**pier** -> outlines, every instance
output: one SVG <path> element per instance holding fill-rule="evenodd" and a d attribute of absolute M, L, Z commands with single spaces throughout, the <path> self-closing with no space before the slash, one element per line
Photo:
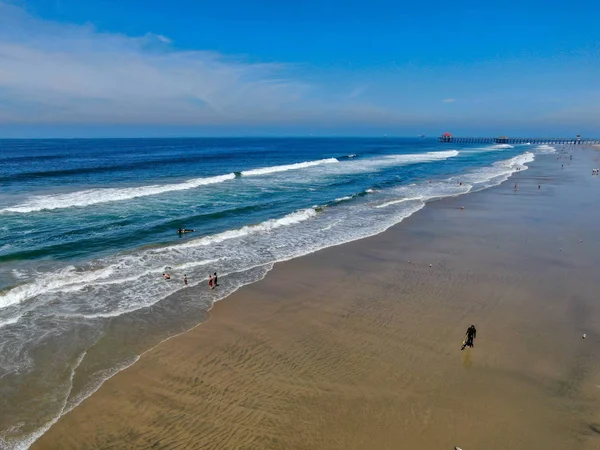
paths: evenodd
<path fill-rule="evenodd" d="M 445 133 L 438 138 L 439 142 L 466 144 L 524 144 L 569 145 L 600 145 L 600 139 L 582 139 L 580 135 L 578 135 L 574 138 L 535 138 L 509 137 L 505 136 L 495 137 L 456 137 L 449 133 Z"/>

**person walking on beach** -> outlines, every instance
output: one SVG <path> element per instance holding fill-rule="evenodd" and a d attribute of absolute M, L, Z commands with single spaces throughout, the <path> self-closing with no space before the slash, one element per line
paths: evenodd
<path fill-rule="evenodd" d="M 461 349 L 461 351 L 468 346 L 469 347 L 474 347 L 474 340 L 476 337 L 476 329 L 474 325 L 471 325 L 467 330 Z"/>
<path fill-rule="evenodd" d="M 218 282 L 217 272 L 214 272 L 214 285 L 216 288 L 218 285 L 219 287 Z"/>
<path fill-rule="evenodd" d="M 211 290 L 214 289 L 213 283 L 213 279 L 212 275 L 209 274 L 209 281 L 208 283 L 209 287 Z"/>
<path fill-rule="evenodd" d="M 184 283 L 187 287 L 188 283 L 187 274 L 184 274 Z"/>

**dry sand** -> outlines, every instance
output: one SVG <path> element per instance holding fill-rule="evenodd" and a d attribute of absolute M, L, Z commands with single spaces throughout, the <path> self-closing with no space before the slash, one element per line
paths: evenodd
<path fill-rule="evenodd" d="M 142 357 L 138 363 L 107 381 L 99 391 L 62 419 L 34 445 L 34 449 L 188 449 L 452 449 L 455 444 L 464 450 L 599 449 L 600 445 L 600 307 L 598 297 L 600 177 L 591 178 L 592 152 L 577 149 L 573 163 L 550 156 L 538 159 L 533 168 L 498 187 L 471 195 L 435 202 L 386 233 L 277 265 L 263 281 L 245 288 L 216 305 L 208 322 L 164 343 Z M 460 352 L 461 337 L 472 322 L 479 328 L 475 348 Z"/>

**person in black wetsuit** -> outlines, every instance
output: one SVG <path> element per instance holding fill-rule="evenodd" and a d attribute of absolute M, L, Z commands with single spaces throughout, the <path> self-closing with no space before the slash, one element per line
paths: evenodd
<path fill-rule="evenodd" d="M 474 340 L 476 337 L 476 329 L 474 325 L 471 325 L 467 330 L 465 340 L 460 350 L 464 350 L 465 347 L 474 347 Z"/>

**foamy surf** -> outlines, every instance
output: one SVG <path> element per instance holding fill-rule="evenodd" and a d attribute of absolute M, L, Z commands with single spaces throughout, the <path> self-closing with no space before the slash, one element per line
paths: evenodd
<path fill-rule="evenodd" d="M 147 250 L 137 255 L 124 255 L 115 259 L 101 260 L 97 264 L 103 268 L 92 270 L 79 270 L 74 266 L 68 266 L 57 271 L 38 275 L 35 282 L 25 284 L 15 287 L 0 295 L 0 309 L 32 300 L 43 294 L 64 294 L 76 292 L 93 286 L 100 287 L 110 285 L 122 285 L 124 289 L 128 285 L 148 277 L 158 279 L 163 272 L 167 271 L 166 266 L 179 271 L 192 269 L 221 261 L 225 258 L 208 258 L 195 262 L 179 263 L 171 258 L 163 259 L 157 255 L 173 253 L 177 254 L 190 248 L 211 246 L 225 241 L 243 238 L 253 234 L 262 233 L 268 233 L 279 228 L 298 224 L 314 217 L 318 214 L 314 208 L 308 208 L 287 215 L 278 219 L 271 219 L 258 224 L 245 226 L 235 230 L 231 230 L 193 240 L 182 244 Z M 163 296 L 169 295 L 175 291 L 168 288 Z M 149 305 L 148 301 L 142 301 L 141 308 Z M 127 312 L 132 312 L 137 308 L 127 308 Z M 122 291 L 121 295 L 125 295 L 126 291 Z"/>
<path fill-rule="evenodd" d="M 320 160 L 313 161 L 303 162 L 292 164 L 268 167 L 261 168 L 248 170 L 240 172 L 242 176 L 251 176 L 264 175 L 287 171 L 292 170 L 297 170 L 321 165 L 326 164 L 332 164 L 340 162 L 335 158 L 329 158 Z"/>
<path fill-rule="evenodd" d="M 208 185 L 224 182 L 235 178 L 234 173 L 212 177 L 192 179 L 182 183 L 172 184 L 143 186 L 131 188 L 112 188 L 94 189 L 64 194 L 37 196 L 22 204 L 1 209 L 0 213 L 27 213 L 45 210 L 52 210 L 65 208 L 90 206 L 96 204 L 129 200 L 141 197 L 152 196 L 165 193 L 192 189 Z"/>
<path fill-rule="evenodd" d="M 389 206 L 407 202 L 412 201 L 422 201 L 425 199 L 421 196 L 416 196 L 418 197 L 413 197 L 403 198 L 386 202 L 375 206 L 375 208 L 384 208 Z"/>
<path fill-rule="evenodd" d="M 128 188 L 104 188 L 92 189 L 63 194 L 35 196 L 20 204 L 0 209 L 0 213 L 27 213 L 76 207 L 85 207 L 104 203 L 119 202 L 168 193 L 188 190 L 232 180 L 236 178 L 235 172 L 223 175 L 205 178 L 198 178 L 179 183 L 160 185 L 151 185 Z M 459 155 L 459 151 L 455 150 L 431 152 L 419 154 L 409 154 L 387 155 L 355 162 L 353 157 L 340 166 L 336 173 L 353 173 L 366 172 L 379 168 L 398 166 L 445 160 Z M 247 170 L 239 172 L 240 176 L 249 177 L 267 175 L 339 163 L 337 158 L 327 158 L 319 160 Z"/>
<path fill-rule="evenodd" d="M 535 150 L 539 153 L 554 153 L 556 152 L 556 148 L 550 145 L 543 144 L 538 146 L 537 146 Z"/>
<path fill-rule="evenodd" d="M 527 164 L 535 160 L 535 155 L 529 151 L 509 159 L 493 163 L 491 166 L 482 168 L 451 179 L 453 182 L 458 181 L 472 185 L 477 189 L 485 188 L 500 184 L 505 181 L 515 172 L 519 170 L 527 170 Z"/>
<path fill-rule="evenodd" d="M 429 152 L 414 154 L 392 154 L 369 158 L 365 158 L 343 161 L 328 170 L 328 175 L 358 174 L 417 164 L 426 163 L 433 163 L 443 161 L 457 156 L 461 153 L 456 150 L 447 150 L 449 151 Z"/>

